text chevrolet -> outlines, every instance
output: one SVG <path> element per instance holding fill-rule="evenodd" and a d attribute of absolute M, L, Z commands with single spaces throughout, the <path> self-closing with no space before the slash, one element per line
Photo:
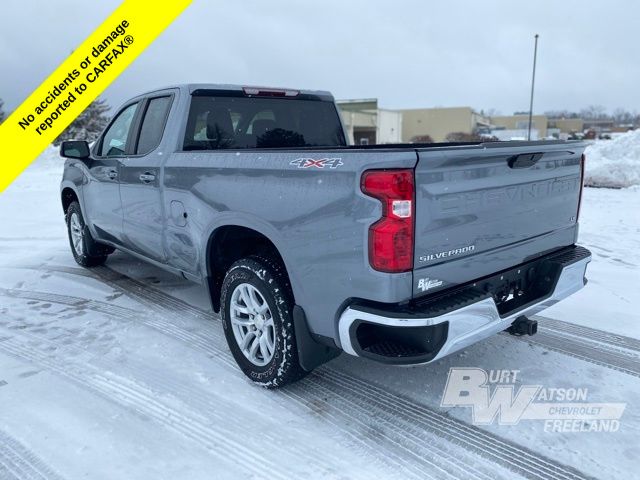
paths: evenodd
<path fill-rule="evenodd" d="M 60 154 L 67 158 L 60 191 L 73 255 L 82 267 L 100 266 L 116 248 L 186 278 L 207 285 L 213 309 L 220 313 L 230 350 L 244 373 L 260 385 L 274 388 L 294 381 L 341 352 L 394 364 L 430 363 L 505 329 L 515 334 L 535 334 L 536 322 L 527 318 L 583 288 L 590 251 L 576 245 L 584 163 L 584 144 L 576 142 L 515 142 L 349 146 L 333 97 L 326 92 L 213 85 L 184 85 L 146 93 L 126 103 L 92 147 L 83 141 L 63 142 Z"/>

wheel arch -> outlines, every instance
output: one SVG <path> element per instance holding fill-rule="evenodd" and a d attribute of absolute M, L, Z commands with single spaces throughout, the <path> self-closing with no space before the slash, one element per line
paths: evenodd
<path fill-rule="evenodd" d="M 66 214 L 69 207 L 74 200 L 80 203 L 80 197 L 74 188 L 67 185 L 62 187 L 60 195 L 61 195 L 61 202 L 64 213 Z"/>
<path fill-rule="evenodd" d="M 263 255 L 268 256 L 282 265 L 285 273 L 291 283 L 291 275 L 281 251 L 269 235 L 252 227 L 236 224 L 225 224 L 217 227 L 211 232 L 206 243 L 206 281 L 211 299 L 212 306 L 215 312 L 220 312 L 220 294 L 224 277 L 229 267 L 237 260 L 253 255 Z"/>

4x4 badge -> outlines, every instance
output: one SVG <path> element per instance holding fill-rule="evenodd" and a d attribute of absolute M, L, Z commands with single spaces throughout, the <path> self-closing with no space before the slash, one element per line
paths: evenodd
<path fill-rule="evenodd" d="M 298 168 L 317 168 L 322 169 L 328 166 L 332 169 L 338 168 L 344 164 L 340 158 L 323 158 L 319 159 L 307 158 L 298 158 L 290 162 L 290 165 L 294 165 Z"/>

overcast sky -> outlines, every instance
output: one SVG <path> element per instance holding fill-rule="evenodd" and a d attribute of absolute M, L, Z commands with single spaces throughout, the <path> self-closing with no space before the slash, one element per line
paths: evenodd
<path fill-rule="evenodd" d="M 639 1 L 584 2 L 580 1 L 510 1 L 340 0 L 310 1 L 275 0 L 196 0 L 112 85 L 103 95 L 113 107 L 143 91 L 164 85 L 187 82 L 233 83 L 331 90 L 337 99 L 377 97 L 384 108 L 402 108 L 469 105 L 479 110 L 493 108 L 505 114 L 528 109 L 534 34 L 540 33 L 535 112 L 557 109 L 577 109 L 598 103 L 612 109 L 640 110 Z M 117 5 L 120 1 L 54 0 L 3 0 L 0 9 L 0 96 L 5 102 L 5 110 L 11 110 L 24 100 Z"/>

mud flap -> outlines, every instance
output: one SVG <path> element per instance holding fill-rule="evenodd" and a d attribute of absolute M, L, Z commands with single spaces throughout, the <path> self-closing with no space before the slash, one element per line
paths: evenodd
<path fill-rule="evenodd" d="M 321 365 L 340 355 L 340 351 L 317 342 L 312 336 L 308 328 L 306 317 L 303 309 L 296 304 L 293 309 L 293 316 L 296 340 L 300 364 L 305 371 L 309 372 Z"/>
<path fill-rule="evenodd" d="M 113 247 L 96 242 L 93 238 L 87 225 L 84 226 L 83 238 L 85 250 L 89 256 L 97 256 L 108 255 L 114 252 L 115 249 Z"/>

